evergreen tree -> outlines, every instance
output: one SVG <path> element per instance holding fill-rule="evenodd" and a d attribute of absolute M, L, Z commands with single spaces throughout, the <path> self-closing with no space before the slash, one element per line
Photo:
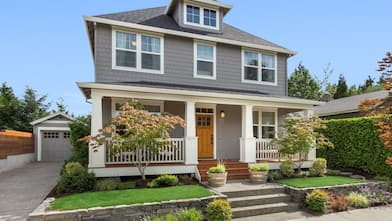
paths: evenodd
<path fill-rule="evenodd" d="M 69 111 L 66 109 L 68 108 L 66 104 L 64 104 L 64 100 L 63 98 L 59 98 L 59 99 L 56 103 L 57 110 L 53 110 L 52 112 L 61 112 L 67 114 L 69 114 Z"/>
<path fill-rule="evenodd" d="M 21 100 L 22 106 L 22 111 L 23 115 L 21 116 L 21 120 L 22 124 L 20 129 L 18 130 L 27 131 L 32 131 L 32 126 L 30 122 L 48 115 L 49 114 L 48 110 L 51 104 L 46 102 L 47 98 L 47 95 L 39 96 L 37 94 L 36 90 L 33 89 L 29 87 L 26 87 L 25 93 L 22 102 Z"/>
<path fill-rule="evenodd" d="M 314 77 L 310 74 L 309 70 L 301 63 L 300 63 L 290 77 L 288 81 L 288 92 L 289 96 L 307 99 L 319 100 L 320 99 L 322 94 L 320 82 Z"/>
<path fill-rule="evenodd" d="M 348 87 L 345 79 L 343 74 L 340 74 L 337 86 L 336 93 L 334 95 L 334 99 L 338 99 L 340 98 L 347 97 L 348 95 Z"/>
<path fill-rule="evenodd" d="M 0 90 L 0 129 L 5 129 L 16 130 L 20 128 L 22 124 L 20 120 L 21 112 L 21 104 L 17 97 L 15 95 L 12 88 L 8 86 L 6 82 L 4 82 L 1 87 Z"/>

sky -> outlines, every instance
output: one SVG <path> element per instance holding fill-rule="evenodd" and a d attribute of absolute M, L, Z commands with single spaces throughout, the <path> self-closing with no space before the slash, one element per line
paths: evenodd
<path fill-rule="evenodd" d="M 344 74 L 349 85 L 363 83 L 368 75 L 377 78 L 377 61 L 383 57 L 386 52 L 392 50 L 392 30 L 390 23 L 392 19 L 392 0 L 357 1 L 351 0 L 331 0 L 317 1 L 299 0 L 295 1 L 279 0 L 220 0 L 234 6 L 225 18 L 225 22 L 299 53 L 288 60 L 288 74 L 292 73 L 300 61 L 309 69 L 311 73 L 321 79 L 323 78 L 323 71 L 329 63 L 334 70 L 330 80 L 336 82 L 340 73 Z M 21 97 L 27 85 L 37 90 L 39 94 L 46 94 L 53 103 L 62 98 L 70 111 L 76 115 L 86 114 L 90 112 L 91 108 L 74 82 L 94 82 L 94 66 L 84 23 L 83 16 L 95 15 L 168 5 L 169 0 L 65 0 L 61 1 L 49 0 L 1 0 L 0 7 L 0 82 L 6 82 L 13 87 L 17 96 Z"/>

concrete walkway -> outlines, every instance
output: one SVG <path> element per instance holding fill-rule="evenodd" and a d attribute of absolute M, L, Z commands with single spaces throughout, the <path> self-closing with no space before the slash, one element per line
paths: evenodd
<path fill-rule="evenodd" d="M 56 183 L 63 163 L 56 162 L 56 163 L 51 162 L 49 163 L 31 163 L 23 167 L 2 173 L 0 173 L 0 220 L 25 220 L 28 214 L 33 210 L 41 203 L 48 193 L 52 190 Z"/>
<path fill-rule="evenodd" d="M 375 221 L 385 221 L 392 220 L 392 206 L 383 206 L 381 207 L 376 207 L 364 209 L 351 210 L 351 211 L 336 213 L 326 215 L 317 217 L 307 217 L 296 219 L 289 220 L 292 221 L 370 221 L 368 220 Z"/>
<path fill-rule="evenodd" d="M 250 217 L 237 219 L 233 219 L 233 221 L 256 221 L 260 220 L 265 221 L 370 221 L 368 220 L 375 221 L 385 221 L 392 220 L 392 206 L 382 206 L 380 207 L 376 207 L 364 209 L 351 210 L 351 211 L 335 213 L 321 216 L 314 216 L 305 212 L 283 213 L 278 213 L 259 216 Z"/>

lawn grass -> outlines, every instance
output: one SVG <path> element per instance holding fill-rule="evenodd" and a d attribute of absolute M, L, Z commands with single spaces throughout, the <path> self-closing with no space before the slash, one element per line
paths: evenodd
<path fill-rule="evenodd" d="M 332 186 L 346 184 L 352 184 L 364 182 L 362 180 L 348 177 L 340 176 L 326 176 L 324 177 L 318 177 L 296 178 L 291 178 L 279 180 L 276 182 L 286 185 L 299 188 L 315 187 Z"/>
<path fill-rule="evenodd" d="M 64 210 L 85 209 L 95 207 L 103 207 L 121 205 L 128 205 L 140 203 L 157 202 L 169 200 L 173 200 L 205 197 L 213 195 L 208 189 L 198 185 L 183 185 L 185 186 L 180 186 L 161 188 L 156 188 L 134 189 L 113 191 L 81 193 L 63 197 L 55 200 L 51 205 L 51 209 L 60 210 Z"/>

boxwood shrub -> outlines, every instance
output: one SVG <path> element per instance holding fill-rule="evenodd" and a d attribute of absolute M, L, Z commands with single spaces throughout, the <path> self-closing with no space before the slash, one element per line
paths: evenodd
<path fill-rule="evenodd" d="M 317 156 L 324 158 L 328 161 L 328 167 L 345 168 L 351 168 L 361 170 L 371 174 L 388 176 L 392 176 L 392 169 L 384 163 L 388 155 L 391 156 L 392 152 L 385 149 L 383 143 L 379 138 L 377 128 L 369 117 L 363 117 L 361 118 L 356 118 L 329 120 L 327 123 L 328 128 L 323 130 L 324 135 L 329 138 L 334 145 L 334 149 L 329 148 L 327 149 L 321 149 L 317 150 Z"/>

